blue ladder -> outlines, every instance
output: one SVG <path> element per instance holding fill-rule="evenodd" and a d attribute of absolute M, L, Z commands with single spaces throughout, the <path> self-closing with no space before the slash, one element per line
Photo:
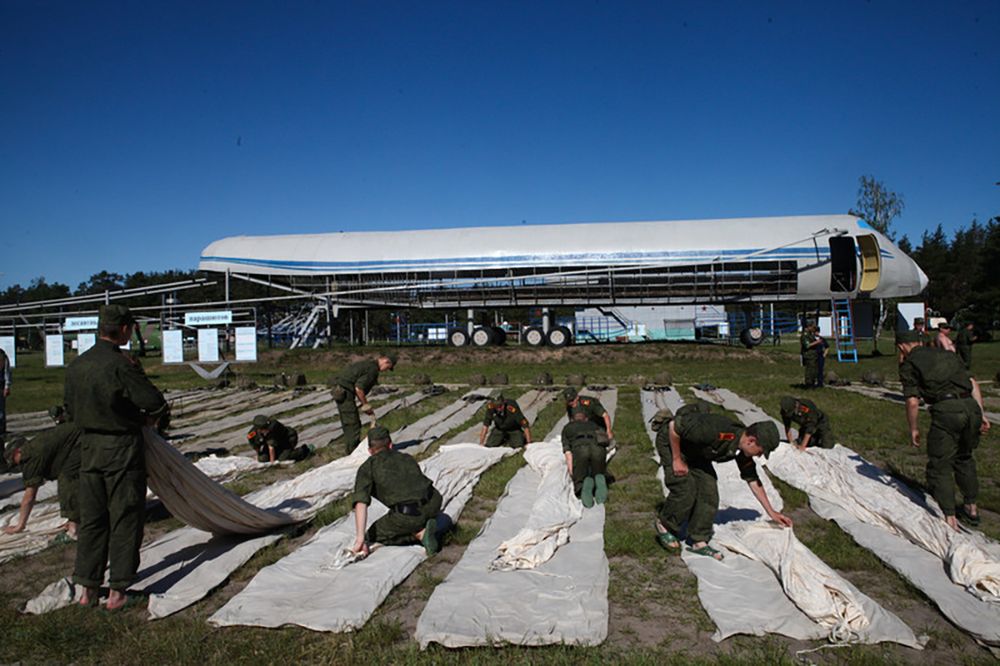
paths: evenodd
<path fill-rule="evenodd" d="M 832 326 L 837 348 L 837 357 L 839 362 L 858 363 L 858 356 L 854 333 L 852 308 L 850 299 L 832 299 Z"/>

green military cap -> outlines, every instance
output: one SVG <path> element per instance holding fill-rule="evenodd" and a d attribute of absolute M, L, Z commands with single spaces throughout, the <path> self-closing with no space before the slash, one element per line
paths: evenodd
<path fill-rule="evenodd" d="M 259 414 L 254 417 L 253 422 L 252 421 L 254 427 L 261 428 L 267 427 L 270 423 L 270 420 L 268 416 L 261 414 Z"/>
<path fill-rule="evenodd" d="M 389 440 L 390 436 L 389 430 L 386 427 L 377 425 L 369 430 L 368 435 L 369 443 L 376 441 L 382 441 Z"/>
<path fill-rule="evenodd" d="M 776 425 L 771 421 L 763 421 L 756 424 L 757 442 L 763 449 L 765 458 L 768 458 L 770 454 L 777 448 L 780 441 L 780 436 Z"/>
<path fill-rule="evenodd" d="M 390 369 L 394 369 L 395 365 L 397 364 L 398 358 L 398 354 L 394 353 L 388 353 L 384 355 L 390 362 L 392 366 Z"/>
<path fill-rule="evenodd" d="M 786 413 L 790 413 L 794 411 L 796 401 L 794 397 L 789 396 L 785 396 L 780 399 L 780 408 L 782 412 Z"/>
<path fill-rule="evenodd" d="M 48 411 L 48 415 L 54 420 L 56 420 L 62 416 L 65 412 L 64 407 L 60 405 L 55 405 L 57 406 L 50 407 Z"/>
<path fill-rule="evenodd" d="M 947 321 L 943 321 L 945 322 L 941 322 L 938 326 L 939 329 L 945 329 L 952 330 L 953 328 L 952 324 Z"/>
<path fill-rule="evenodd" d="M 133 324 L 135 321 L 128 307 L 123 305 L 115 304 L 109 304 L 100 306 L 99 313 L 99 326 L 111 325 L 120 326 Z"/>
<path fill-rule="evenodd" d="M 572 387 L 566 387 L 562 392 L 563 397 L 567 401 L 571 401 L 578 396 L 578 392 L 576 388 Z"/>
<path fill-rule="evenodd" d="M 917 343 L 923 342 L 924 338 L 917 330 L 907 330 L 905 331 L 897 331 L 895 340 L 896 344 Z"/>

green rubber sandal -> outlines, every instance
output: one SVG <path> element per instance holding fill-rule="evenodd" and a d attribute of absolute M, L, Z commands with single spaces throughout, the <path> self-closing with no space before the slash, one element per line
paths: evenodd
<path fill-rule="evenodd" d="M 687 547 L 687 551 L 696 554 L 713 558 L 720 562 L 725 558 L 722 552 L 706 544 L 707 545 L 697 548 L 691 547 Z"/>
<path fill-rule="evenodd" d="M 671 553 L 678 554 L 681 552 L 681 540 L 670 532 L 669 531 L 661 532 L 659 530 L 654 522 L 654 530 L 656 533 L 656 539 L 658 544 L 665 550 Z"/>
<path fill-rule="evenodd" d="M 583 481 L 580 498 L 585 508 L 592 508 L 594 505 L 594 495 L 595 481 L 593 477 L 588 477 Z"/>
<path fill-rule="evenodd" d="M 595 476 L 595 484 L 594 499 L 597 504 L 603 504 L 607 501 L 608 495 L 608 489 L 606 479 L 602 473 Z"/>
<path fill-rule="evenodd" d="M 961 505 L 956 508 L 956 516 L 959 521 L 970 527 L 979 527 L 981 523 L 980 515 L 978 513 L 975 515 L 968 513 L 964 506 Z"/>
<path fill-rule="evenodd" d="M 425 525 L 424 532 L 421 542 L 425 549 L 427 555 L 431 556 L 438 552 L 439 548 L 439 545 L 436 534 L 437 524 L 435 519 L 429 519 Z"/>

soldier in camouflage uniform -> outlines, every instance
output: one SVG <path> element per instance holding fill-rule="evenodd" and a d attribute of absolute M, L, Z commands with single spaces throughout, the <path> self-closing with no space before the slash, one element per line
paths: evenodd
<path fill-rule="evenodd" d="M 812 323 L 808 323 L 803 329 L 800 339 L 800 350 L 804 374 L 804 388 L 815 388 L 821 384 L 821 379 L 819 373 L 819 358 L 823 351 L 824 340 L 818 334 L 818 327 Z"/>
<path fill-rule="evenodd" d="M 516 448 L 530 444 L 532 439 L 529 423 L 515 400 L 506 398 L 502 393 L 488 401 L 484 408 L 482 426 L 480 434 L 480 444 L 488 447 L 505 446 Z"/>
<path fill-rule="evenodd" d="M 135 322 L 127 307 L 112 304 L 100 307 L 99 338 L 94 346 L 71 362 L 66 371 L 65 386 L 65 404 L 71 420 L 81 429 L 79 499 L 80 514 L 79 537 L 73 581 L 85 588 L 80 604 L 91 605 L 97 602 L 97 590 L 104 580 L 105 567 L 110 563 L 108 610 L 119 608 L 126 604 L 125 590 L 135 579 L 144 524 L 146 473 L 142 427 L 154 424 L 168 406 L 164 398 L 139 367 L 119 350 L 131 337 Z"/>
<path fill-rule="evenodd" d="M 976 339 L 974 332 L 974 324 L 971 322 L 967 322 L 958 333 L 955 343 L 956 350 L 963 363 L 966 370 L 971 370 L 972 346 Z"/>
<path fill-rule="evenodd" d="M 788 441 L 794 443 L 798 449 L 803 451 L 808 447 L 832 448 L 835 444 L 834 437 L 828 418 L 811 400 L 786 396 L 780 399 L 781 416 Z M 791 428 L 792 423 L 799 425 L 798 440 L 793 440 Z"/>
<path fill-rule="evenodd" d="M 587 419 L 603 429 L 603 434 L 609 442 L 614 438 L 611 423 L 611 416 L 596 397 L 580 395 L 575 387 L 566 387 L 562 393 L 566 403 L 567 416 L 571 421 L 576 412 L 583 412 Z"/>
<path fill-rule="evenodd" d="M 359 467 L 351 500 L 355 513 L 356 539 L 353 548 L 354 553 L 368 554 L 370 544 L 377 543 L 388 546 L 421 543 L 429 556 L 439 551 L 438 527 L 443 498 L 424 474 L 412 456 L 393 450 L 389 432 L 384 426 L 376 426 L 369 431 L 368 440 L 370 457 Z M 366 529 L 368 508 L 373 497 L 388 508 L 389 512 Z"/>
<path fill-rule="evenodd" d="M 375 425 L 375 414 L 367 399 L 367 395 L 378 382 L 381 371 L 393 371 L 397 360 L 395 353 L 368 360 L 356 362 L 345 367 L 335 379 L 332 395 L 340 415 L 346 454 L 350 454 L 360 442 L 362 425 L 359 410 L 359 402 L 362 411 L 371 416 Z"/>
<path fill-rule="evenodd" d="M 662 424 L 657 433 L 656 446 L 664 474 L 664 483 L 669 493 L 660 511 L 656 524 L 657 540 L 667 551 L 680 552 L 681 544 L 680 536 L 682 524 L 687 521 L 688 538 L 692 541 L 691 552 L 721 560 L 722 553 L 708 545 L 713 533 L 713 525 L 719 502 L 717 478 L 713 463 L 735 461 L 744 479 L 768 516 L 783 526 L 792 526 L 792 520 L 773 508 L 759 479 L 753 458 L 760 455 L 768 456 L 779 444 L 779 434 L 773 422 L 763 421 L 745 427 L 720 414 L 704 413 L 693 405 L 690 409 L 682 408 L 672 420 Z"/>
<path fill-rule="evenodd" d="M 247 437 L 250 445 L 257 453 L 258 462 L 295 461 L 301 461 L 308 457 L 313 451 L 305 445 L 298 446 L 298 433 L 294 428 L 286 426 L 277 420 L 261 414 L 254 417 L 252 429 L 248 432 Z"/>
<path fill-rule="evenodd" d="M 600 427 L 589 420 L 583 411 L 577 411 L 563 429 L 561 435 L 562 447 L 567 464 L 568 471 L 573 481 L 575 494 L 579 497 L 585 507 L 590 508 L 596 503 L 603 504 L 607 499 L 608 491 L 606 475 L 606 461 L 608 441 Z"/>
<path fill-rule="evenodd" d="M 989 431 L 990 423 L 984 416 L 982 399 L 979 387 L 955 354 L 939 349 L 922 346 L 922 338 L 914 330 L 897 333 L 897 346 L 901 359 L 899 375 L 906 401 L 906 414 L 913 447 L 920 447 L 920 433 L 918 425 L 919 402 L 921 398 L 929 405 L 931 424 L 927 439 L 928 462 L 926 469 L 927 485 L 950 525 L 957 530 L 957 516 L 974 526 L 980 524 L 976 503 L 979 487 L 974 451 L 979 446 L 980 434 Z M 956 484 L 963 497 L 963 505 L 957 507 L 955 500 Z"/>
<path fill-rule="evenodd" d="M 62 407 L 54 407 L 48 412 L 56 422 L 55 428 L 43 432 L 29 442 L 23 438 L 12 441 L 5 452 L 8 465 L 19 465 L 25 489 L 21 499 L 18 522 L 3 528 L 3 533 L 14 534 L 24 530 L 34 505 L 39 487 L 47 480 L 57 480 L 60 515 L 68 520 L 65 527 L 68 537 L 75 539 L 79 520 L 78 487 L 80 468 L 80 452 L 79 441 L 81 432 L 73 423 L 68 421 Z"/>

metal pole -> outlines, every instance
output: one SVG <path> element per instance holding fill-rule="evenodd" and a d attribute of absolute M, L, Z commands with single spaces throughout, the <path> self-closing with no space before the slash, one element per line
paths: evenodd
<path fill-rule="evenodd" d="M 467 333 L 471 338 L 474 328 L 474 318 L 475 316 L 473 308 L 469 308 L 467 311 Z"/>
<path fill-rule="evenodd" d="M 225 300 L 228 307 L 230 299 L 230 269 L 226 269 L 224 285 L 225 285 Z"/>

